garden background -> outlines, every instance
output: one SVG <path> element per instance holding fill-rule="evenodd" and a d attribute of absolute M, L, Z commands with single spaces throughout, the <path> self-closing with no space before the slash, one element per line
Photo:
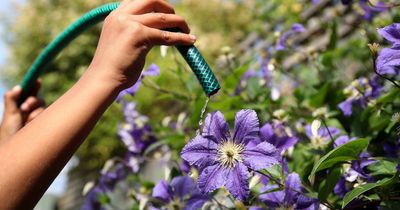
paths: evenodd
<path fill-rule="evenodd" d="M 219 110 L 232 127 L 237 113 L 242 109 L 251 109 L 257 113 L 260 127 L 270 125 L 272 132 L 266 140 L 278 149 L 282 162 L 265 170 L 269 177 L 266 185 L 281 184 L 283 190 L 289 173 L 296 172 L 304 185 L 301 190 L 308 196 L 319 200 L 318 208 L 344 208 L 343 198 L 345 194 L 358 187 L 368 185 L 348 200 L 349 208 L 379 206 L 390 209 L 398 205 L 400 192 L 398 179 L 400 110 L 398 72 L 399 61 L 393 66 L 395 74 L 385 73 L 379 76 L 374 70 L 374 59 L 384 47 L 389 48 L 392 44 L 379 35 L 377 29 L 400 21 L 400 10 L 395 1 L 277 0 L 175 0 L 170 2 L 175 5 L 177 13 L 186 18 L 192 31 L 198 38 L 196 45 L 214 71 L 221 85 L 221 91 L 211 98 L 204 115 Z M 181 150 L 198 133 L 200 117 L 206 98 L 194 75 L 174 48 L 155 47 L 147 57 L 146 69 L 155 64 L 160 71 L 158 76 L 144 76 L 140 89 L 133 96 L 125 95 L 123 101 L 114 103 L 106 112 L 76 155 L 77 162 L 69 172 L 68 187 L 56 204 L 60 209 L 79 209 L 89 198 L 82 195 L 84 186 L 101 184 L 102 178 L 123 162 L 125 175 L 112 180 L 112 187 L 94 197 L 106 209 L 115 209 L 115 203 L 121 204 L 120 209 L 138 209 L 144 201 L 146 205 L 163 206 L 152 191 L 160 179 L 172 180 L 176 176 L 189 174 L 196 179 L 201 170 L 195 166 L 186 172 L 182 167 Z M 12 13 L 4 13 L 1 20 L 4 29 L 2 35 L 7 47 L 7 57 L 1 64 L 1 83 L 9 88 L 18 83 L 40 51 L 58 34 L 81 15 L 93 8 L 110 1 L 100 0 L 25 0 L 10 9 Z M 49 105 L 69 88 L 87 68 L 94 53 L 101 28 L 101 24 L 82 34 L 56 58 L 43 77 L 41 95 Z M 233 200 L 219 202 L 229 208 L 244 208 L 254 206 L 265 208 L 273 206 L 260 196 L 264 182 L 255 179 L 260 176 L 253 171 L 250 176 L 250 198 L 242 202 L 237 201 L 237 197 L 227 196 Z M 344 142 L 354 140 L 344 159 L 325 156 L 339 146 L 338 139 Z M 218 201 L 218 194 L 229 195 L 226 189 L 213 193 Z M 338 106 L 345 101 L 350 102 L 350 110 Z M 341 182 L 345 185 L 340 193 L 334 189 Z M 131 153 L 135 153 L 135 165 L 129 162 Z M 143 133 L 136 137 L 132 130 L 137 128 Z M 137 152 L 138 142 L 148 142 Z M 294 206 L 297 202 L 281 204 L 286 207 Z M 323 163 L 324 158 L 332 160 L 329 164 Z M 359 170 L 355 170 L 355 164 L 361 164 Z M 286 145 L 279 144 L 285 141 L 292 141 Z M 367 46 L 377 42 L 380 46 Z"/>

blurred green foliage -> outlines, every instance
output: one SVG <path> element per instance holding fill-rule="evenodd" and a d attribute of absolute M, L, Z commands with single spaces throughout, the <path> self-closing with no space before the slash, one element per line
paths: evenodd
<path fill-rule="evenodd" d="M 284 153 L 290 170 L 298 173 L 309 193 L 336 208 L 343 206 L 338 196 L 331 192 L 339 177 L 346 172 L 342 164 L 358 158 L 358 152 L 365 148 L 380 162 L 369 166 L 368 171 L 381 182 L 372 184 L 352 183 L 352 187 L 362 185 L 346 197 L 346 203 L 365 193 L 364 198 L 372 200 L 378 197 L 388 206 L 393 206 L 392 200 L 383 192 L 392 186 L 393 194 L 398 195 L 398 185 L 391 178 L 398 174 L 395 169 L 398 160 L 384 158 L 383 144 L 388 142 L 397 143 L 399 121 L 392 118 L 400 112 L 400 90 L 380 77 L 379 82 L 383 87 L 383 93 L 378 99 L 372 100 L 363 108 L 354 107 L 352 117 L 345 117 L 337 106 L 347 97 L 343 90 L 354 80 L 360 77 L 369 77 L 374 74 L 369 44 L 375 42 L 384 47 L 388 45 L 377 34 L 376 29 L 400 20 L 400 9 L 392 9 L 379 15 L 371 22 L 362 20 L 362 10 L 356 6 L 346 8 L 335 0 L 324 8 L 313 11 L 309 0 L 209 0 L 205 1 L 191 0 L 174 1 L 177 13 L 187 18 L 192 31 L 198 38 L 197 45 L 216 73 L 222 87 L 219 93 L 212 97 L 207 111 L 220 110 L 232 126 L 236 112 L 242 109 L 256 110 L 261 124 L 278 120 L 294 131 L 300 140 L 292 150 Z M 160 56 L 160 48 L 156 47 L 148 56 L 147 64 L 156 63 L 161 69 L 161 76 L 154 78 L 145 78 L 141 90 L 134 96 L 139 112 L 147 116 L 158 141 L 144 152 L 146 156 L 156 153 L 160 146 L 169 145 L 175 165 L 170 169 L 180 174 L 176 164 L 182 147 L 193 137 L 199 127 L 200 113 L 206 99 L 195 77 L 174 48 L 169 47 L 165 57 Z M 21 6 L 16 18 L 8 21 L 8 41 L 12 55 L 4 68 L 7 81 L 10 85 L 18 82 L 41 49 L 70 23 L 88 10 L 107 1 L 93 0 L 56 1 L 44 0 L 32 0 Z M 43 78 L 42 96 L 50 103 L 54 101 L 74 83 L 88 66 L 95 50 L 101 27 L 97 26 L 81 36 L 67 48 L 49 68 L 48 73 Z M 113 104 L 99 122 L 77 154 L 80 159 L 79 171 L 90 171 L 100 168 L 107 158 L 124 155 L 125 149 L 117 137 L 117 126 L 122 121 L 121 104 Z M 334 149 L 332 141 L 321 147 L 315 146 L 305 132 L 304 127 L 316 119 L 321 120 L 324 124 L 341 129 L 341 134 L 362 139 Z M 288 49 L 277 52 L 274 48 L 280 36 L 295 23 L 302 23 L 308 31 L 288 39 Z M 242 82 L 242 76 L 251 68 L 259 74 Z M 144 175 L 143 186 L 149 194 L 154 184 Z M 272 168 L 267 172 L 283 180 L 280 168 Z M 170 121 L 179 124 L 179 128 L 171 128 Z M 258 75 L 265 69 L 268 75 L 262 78 Z M 246 43 L 253 33 L 255 38 Z M 322 109 L 326 111 L 321 114 L 315 114 Z M 126 100 L 134 100 L 128 96 Z"/>
<path fill-rule="evenodd" d="M 7 33 L 2 36 L 6 39 L 10 51 L 9 58 L 2 68 L 2 81 L 11 86 L 20 82 L 26 71 L 36 57 L 49 42 L 70 24 L 86 12 L 95 7 L 110 2 L 105 0 L 74 0 L 70 1 L 50 0 L 29 0 L 17 7 L 17 13 L 13 15 L 13 19 L 8 19 L 1 23 L 5 25 Z M 246 24 L 252 19 L 249 6 L 232 3 L 223 3 L 217 0 L 199 1 L 189 0 L 175 3 L 177 13 L 187 19 L 193 33 L 197 35 L 198 41 L 197 46 L 212 65 L 222 46 L 227 45 L 234 45 L 238 40 L 242 39 L 250 27 Z M 143 87 L 135 97 L 141 110 L 153 119 L 160 121 L 166 115 L 176 115 L 182 110 L 197 103 L 196 99 L 202 95 L 195 78 L 175 49 L 169 47 L 167 56 L 164 58 L 160 56 L 159 47 L 155 47 L 148 56 L 147 64 L 155 63 L 161 66 L 161 76 L 155 81 L 160 87 L 164 86 L 185 96 L 186 101 L 177 101 L 172 97 L 160 95 L 158 90 L 151 86 Z M 88 66 L 95 51 L 101 29 L 101 24 L 90 29 L 73 41 L 57 58 L 48 68 L 47 73 L 43 76 L 41 95 L 48 104 L 52 103 L 75 83 Z M 100 168 L 108 157 L 119 156 L 125 152 L 116 134 L 118 123 L 122 120 L 121 104 L 114 103 L 104 115 L 86 141 L 80 148 L 77 154 L 80 160 L 79 170 L 89 170 L 89 171 Z M 187 89 L 197 92 L 189 95 Z M 81 103 L 91 103 L 89 100 Z M 176 59 L 181 65 L 177 65 Z M 177 71 L 181 73 L 177 77 Z"/>

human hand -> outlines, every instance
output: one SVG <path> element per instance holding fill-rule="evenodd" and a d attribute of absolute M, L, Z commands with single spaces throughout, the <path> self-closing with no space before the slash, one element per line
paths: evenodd
<path fill-rule="evenodd" d="M 125 89 L 131 86 L 136 82 L 140 75 L 144 65 L 146 56 L 150 49 L 155 45 L 190 45 L 195 42 L 196 37 L 188 34 L 190 31 L 188 25 L 182 17 L 174 14 L 174 10 L 170 4 L 163 0 L 124 0 L 115 11 L 111 12 L 109 16 L 105 19 L 97 49 L 89 69 L 97 72 L 93 75 L 104 75 L 103 81 L 111 81 L 116 85 L 118 89 Z M 184 33 L 172 32 L 161 30 L 169 28 L 178 28 Z"/>
<path fill-rule="evenodd" d="M 17 102 L 22 92 L 22 88 L 20 86 L 16 86 L 4 94 L 4 107 L 3 118 L 0 127 L 0 144 L 3 143 L 13 135 L 24 126 L 31 121 L 37 116 L 44 110 L 44 101 L 36 97 L 38 91 L 40 87 L 40 82 L 37 82 L 35 90 L 33 92 L 33 96 L 28 97 L 21 105 L 22 106 L 18 107 Z"/>

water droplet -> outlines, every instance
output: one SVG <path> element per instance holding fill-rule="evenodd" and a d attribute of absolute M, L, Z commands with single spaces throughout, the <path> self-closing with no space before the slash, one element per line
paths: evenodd
<path fill-rule="evenodd" d="M 196 135 L 200 135 L 200 129 L 203 124 L 203 117 L 209 102 L 210 98 L 211 97 L 207 97 L 205 103 L 202 108 L 201 110 L 199 124 L 198 122 L 199 127 L 196 131 Z"/>

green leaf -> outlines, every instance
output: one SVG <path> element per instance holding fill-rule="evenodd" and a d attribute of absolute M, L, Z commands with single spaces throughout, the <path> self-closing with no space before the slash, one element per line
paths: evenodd
<path fill-rule="evenodd" d="M 385 160 L 380 160 L 372 164 L 367 167 L 370 172 L 371 170 L 371 173 L 369 173 L 373 176 L 386 175 L 392 175 L 396 173 L 397 172 L 396 165 L 397 167 L 397 163 Z"/>
<path fill-rule="evenodd" d="M 111 200 L 107 195 L 103 194 L 99 194 L 97 197 L 98 200 L 100 204 L 104 205 L 110 203 L 111 201 Z"/>
<path fill-rule="evenodd" d="M 170 146 L 173 149 L 180 149 L 184 146 L 185 142 L 185 136 L 181 134 L 174 134 L 167 136 L 163 137 L 163 140 L 160 140 L 152 144 L 148 147 L 146 149 L 143 154 L 143 156 L 146 156 L 153 152 L 157 150 L 162 146 L 166 144 Z"/>
<path fill-rule="evenodd" d="M 325 201 L 329 195 L 332 191 L 336 184 L 340 178 L 341 174 L 341 167 L 334 167 L 329 173 L 326 179 L 321 183 L 321 187 L 319 191 L 318 192 L 318 198 L 321 200 Z"/>
<path fill-rule="evenodd" d="M 329 39 L 328 49 L 331 50 L 335 49 L 336 48 L 337 40 L 337 22 L 335 21 L 334 20 L 331 26 L 330 41 Z"/>
<path fill-rule="evenodd" d="M 368 146 L 369 140 L 367 139 L 356 139 L 358 140 L 351 141 L 336 148 L 331 151 L 326 155 L 321 158 L 314 166 L 309 178 L 309 179 L 312 183 L 317 172 L 331 167 L 339 163 L 347 162 L 348 161 L 355 160 L 358 158 L 358 154 L 362 151 Z"/>
<path fill-rule="evenodd" d="M 330 87 L 329 83 L 325 83 L 322 87 L 320 87 L 317 93 L 318 94 L 316 94 L 310 98 L 310 105 L 314 107 L 318 107 L 322 106 L 329 91 L 329 87 Z"/>
<path fill-rule="evenodd" d="M 400 205 L 400 201 L 386 200 L 388 201 L 382 201 L 380 204 L 380 209 L 383 210 L 391 210 L 398 209 Z"/>
<path fill-rule="evenodd" d="M 376 100 L 376 103 L 379 104 L 384 103 L 388 103 L 392 102 L 396 99 L 400 97 L 400 89 L 396 88 L 393 89 L 393 90 L 388 93 L 384 95 L 383 95 Z"/>
<path fill-rule="evenodd" d="M 397 174 L 391 178 L 387 178 L 377 181 L 379 182 L 373 183 L 369 183 L 359 186 L 355 188 L 351 191 L 346 194 L 343 199 L 342 208 L 346 207 L 350 202 L 362 194 L 372 189 L 386 185 L 390 184 L 396 181 L 397 181 L 397 177 L 398 175 Z"/>
<path fill-rule="evenodd" d="M 369 124 L 371 128 L 371 129 L 376 130 L 382 130 L 387 127 L 390 122 L 390 118 L 375 114 L 374 114 L 370 116 L 369 120 Z"/>
<path fill-rule="evenodd" d="M 282 170 L 282 166 L 277 164 L 275 165 L 274 165 L 270 167 L 263 170 L 264 171 L 268 174 L 273 178 L 278 180 L 282 180 L 283 178 Z"/>

